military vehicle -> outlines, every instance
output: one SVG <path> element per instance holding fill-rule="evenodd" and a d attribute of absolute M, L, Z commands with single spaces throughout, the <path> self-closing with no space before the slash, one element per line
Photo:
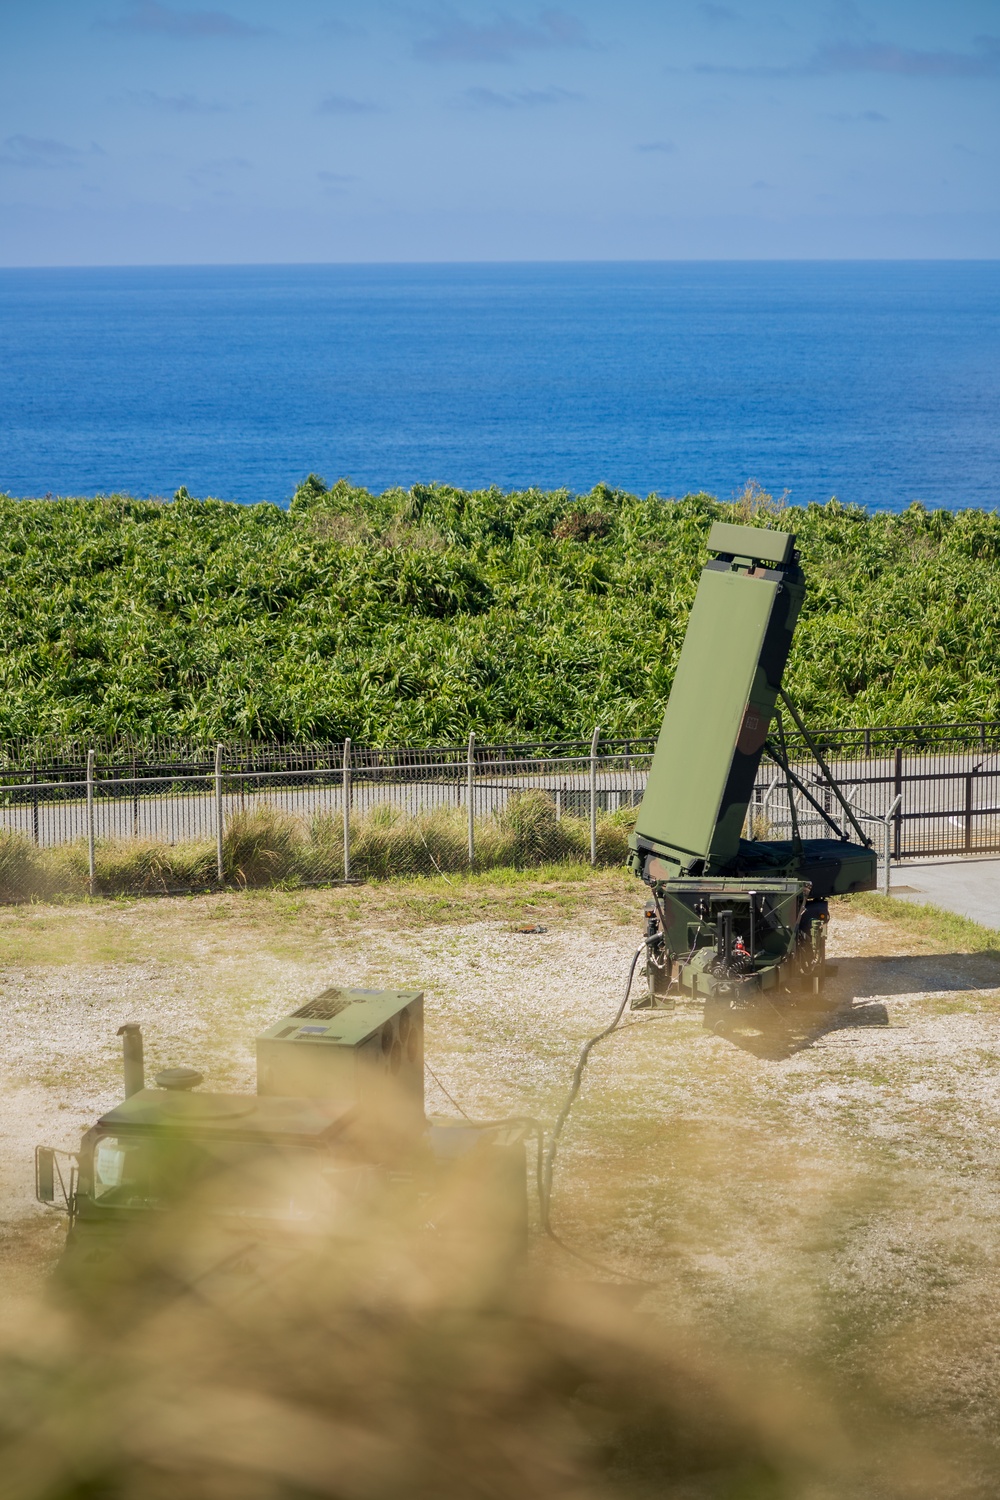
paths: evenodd
<path fill-rule="evenodd" d="M 630 846 L 630 866 L 651 890 L 646 907 L 647 993 L 637 1004 L 657 1008 L 681 995 L 704 1000 L 706 1025 L 716 1026 L 760 997 L 774 998 L 795 990 L 820 993 L 825 970 L 825 939 L 830 895 L 874 889 L 877 857 L 852 808 L 838 788 L 781 683 L 806 587 L 793 533 L 716 522 L 707 538 L 710 557 L 702 572 Z M 760 761 L 765 751 L 781 770 L 787 786 L 792 838 L 778 841 L 743 836 Z M 825 806 L 789 761 L 781 705 L 809 747 L 831 806 Z M 828 837 L 802 838 L 796 810 L 796 794 L 827 824 Z"/>
<path fill-rule="evenodd" d="M 350 1233 L 373 1199 L 399 1189 L 427 1194 L 460 1164 L 476 1178 L 479 1210 L 491 1218 L 490 1232 L 502 1243 L 520 1244 L 528 1233 L 524 1136 L 534 1123 L 520 1120 L 489 1124 L 424 1118 L 423 997 L 420 992 L 332 987 L 271 1025 L 257 1040 L 257 1093 L 245 1094 L 202 1092 L 202 1075 L 192 1068 L 168 1068 L 156 1074 L 154 1087 L 146 1087 L 142 1034 L 134 1023 L 123 1027 L 125 1099 L 104 1113 L 84 1135 L 78 1153 L 36 1149 L 36 1196 L 44 1203 L 65 1209 L 70 1217 L 65 1259 L 76 1273 L 113 1258 L 128 1234 L 184 1210 L 213 1225 L 212 1265 L 227 1265 L 235 1254 L 293 1232 Z"/>

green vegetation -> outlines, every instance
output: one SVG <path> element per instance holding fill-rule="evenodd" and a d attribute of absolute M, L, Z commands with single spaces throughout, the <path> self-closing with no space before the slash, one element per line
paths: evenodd
<path fill-rule="evenodd" d="M 598 486 L 591 494 L 470 492 L 424 485 L 374 496 L 342 481 L 330 489 L 311 475 L 288 509 L 193 500 L 182 490 L 172 503 L 128 499 L 0 500 L 0 738 L 179 735 L 204 743 L 233 736 L 264 740 L 352 738 L 357 744 L 459 743 L 471 728 L 484 740 L 588 738 L 595 721 L 609 737 L 657 731 L 713 518 L 785 525 L 798 532 L 811 587 L 792 655 L 788 684 L 814 725 L 1000 719 L 996 642 L 1000 634 L 1000 515 L 911 508 L 897 516 L 830 504 L 784 510 L 752 486 L 734 505 L 701 494 L 664 502 Z"/>
<path fill-rule="evenodd" d="M 928 903 L 913 903 L 871 892 L 834 899 L 864 913 L 891 922 L 896 930 L 910 939 L 930 939 L 935 942 L 949 945 L 957 952 L 995 951 L 1000 948 L 1000 931 L 985 927 L 973 920 Z"/>
<path fill-rule="evenodd" d="M 307 824 L 263 806 L 229 817 L 223 841 L 223 865 L 226 884 L 238 888 L 326 883 L 344 878 L 342 818 L 320 815 Z M 369 881 L 420 876 L 443 877 L 468 875 L 468 828 L 465 812 L 444 808 L 413 816 L 385 803 L 351 819 L 351 878 Z M 553 800 L 542 790 L 513 795 L 502 814 L 475 820 L 476 869 L 480 872 L 564 867 L 575 870 L 590 859 L 590 820 L 569 816 L 557 818 Z M 95 842 L 96 891 L 103 895 L 137 895 L 211 889 L 218 884 L 217 848 L 213 839 L 170 844 L 149 839 L 115 838 Z M 87 841 L 40 849 L 21 833 L 0 832 L 0 902 L 80 897 L 90 891 Z M 627 859 L 627 837 L 634 823 L 634 808 L 597 816 L 596 859 L 601 868 L 622 867 Z"/>

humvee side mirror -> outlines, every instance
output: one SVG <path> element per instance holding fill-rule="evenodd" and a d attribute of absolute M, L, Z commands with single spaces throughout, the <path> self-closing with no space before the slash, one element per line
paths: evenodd
<path fill-rule="evenodd" d="M 35 1153 L 36 1198 L 41 1202 L 52 1205 L 55 1201 L 55 1187 L 56 1175 L 55 1152 L 52 1147 L 38 1146 Z"/>

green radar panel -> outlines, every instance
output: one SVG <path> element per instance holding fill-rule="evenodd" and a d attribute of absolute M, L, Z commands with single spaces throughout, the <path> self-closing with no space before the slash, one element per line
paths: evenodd
<path fill-rule="evenodd" d="M 725 869 L 738 854 L 742 829 L 806 588 L 792 534 L 716 522 L 709 535 L 708 548 L 715 555 L 703 569 L 636 825 L 635 851 L 659 856 L 675 874 L 711 873 Z"/>

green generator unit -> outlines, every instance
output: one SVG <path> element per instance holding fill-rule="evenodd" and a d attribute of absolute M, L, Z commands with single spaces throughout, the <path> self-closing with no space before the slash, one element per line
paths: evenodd
<path fill-rule="evenodd" d="M 280 1019 L 256 1039 L 257 1094 L 323 1099 L 360 1105 L 388 1097 L 387 1085 L 395 1102 L 423 1120 L 424 1100 L 423 992 L 412 990 L 376 990 L 330 987 L 301 1007 Z"/>
<path fill-rule="evenodd" d="M 704 999 L 710 1024 L 764 992 L 820 991 L 825 968 L 825 936 L 830 895 L 874 889 L 877 860 L 867 837 L 781 684 L 806 586 L 793 534 L 758 527 L 715 523 L 708 538 L 709 559 L 703 569 L 632 839 L 630 866 L 651 890 L 646 912 L 648 1006 L 661 1006 L 678 994 Z M 792 838 L 778 841 L 744 838 L 748 810 L 764 750 L 783 772 L 788 794 Z M 821 786 L 807 786 L 789 763 L 780 706 L 784 705 L 820 770 Z M 797 821 L 795 796 L 823 820 L 825 837 L 802 838 Z M 817 798 L 816 790 L 831 792 L 839 818 Z"/>

